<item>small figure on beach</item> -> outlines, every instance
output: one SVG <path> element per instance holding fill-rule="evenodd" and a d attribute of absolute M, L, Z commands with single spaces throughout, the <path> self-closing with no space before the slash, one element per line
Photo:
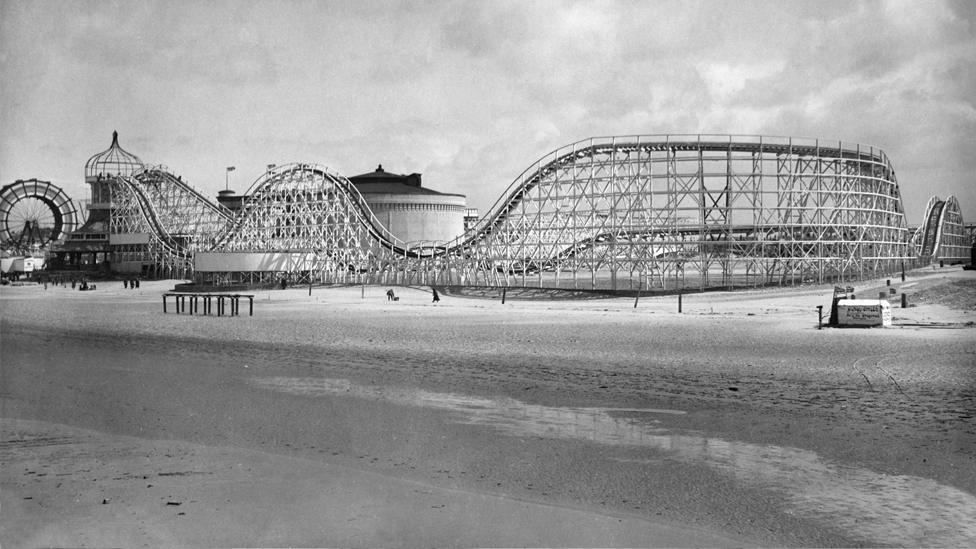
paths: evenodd
<path fill-rule="evenodd" d="M 386 293 L 388 300 L 389 301 L 393 301 L 395 296 L 394 297 L 394 292 L 392 289 L 388 289 Z"/>
<path fill-rule="evenodd" d="M 440 300 L 439 295 L 436 289 L 432 287 L 432 293 L 433 297 L 432 302 L 437 304 Z"/>
<path fill-rule="evenodd" d="M 126 288 L 127 290 L 129 286 L 129 282 L 128 279 L 124 279 L 123 282 L 125 290 Z"/>
<path fill-rule="evenodd" d="M 134 283 L 136 288 L 138 288 L 140 287 L 140 283 L 139 279 L 134 279 L 133 282 Z"/>

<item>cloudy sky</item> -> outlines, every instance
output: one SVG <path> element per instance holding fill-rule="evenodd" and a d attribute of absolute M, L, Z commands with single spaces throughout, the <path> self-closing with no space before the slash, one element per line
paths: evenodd
<path fill-rule="evenodd" d="M 920 223 L 925 202 L 931 194 L 958 196 L 968 222 L 976 219 L 976 3 L 961 1 L 839 2 L 814 1 L 712 2 L 388 1 L 40 1 L 0 0 L 0 184 L 33 177 L 54 181 L 76 198 L 88 197 L 82 178 L 85 159 L 109 146 L 113 129 L 119 131 L 122 145 L 148 163 L 163 164 L 209 195 L 224 187 L 225 166 L 236 166 L 230 185 L 243 192 L 268 164 L 296 161 L 325 164 L 348 176 L 373 170 L 378 163 L 397 173 L 422 172 L 426 187 L 468 195 L 468 204 L 485 211 L 521 171 L 550 150 L 590 136 L 679 133 L 730 133 L 826 138 L 880 146 L 894 162 L 911 225 Z"/>

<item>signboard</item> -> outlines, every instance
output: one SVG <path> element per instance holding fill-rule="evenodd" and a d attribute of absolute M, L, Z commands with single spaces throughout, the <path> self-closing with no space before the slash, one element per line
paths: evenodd
<path fill-rule="evenodd" d="M 194 266 L 197 271 L 206 272 L 279 272 L 291 270 L 311 270 L 314 264 L 314 252 L 199 252 L 194 255 Z"/>
<path fill-rule="evenodd" d="M 149 233 L 116 233 L 109 235 L 109 241 L 110 245 L 130 245 L 149 244 Z"/>
<path fill-rule="evenodd" d="M 859 300 L 843 299 L 838 302 L 838 325 L 843 326 L 892 326 L 892 315 L 890 305 L 886 300 Z"/>

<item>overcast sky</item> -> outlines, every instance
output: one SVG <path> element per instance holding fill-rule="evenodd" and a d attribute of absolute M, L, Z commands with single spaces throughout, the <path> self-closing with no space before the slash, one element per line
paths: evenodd
<path fill-rule="evenodd" d="M 324 164 L 348 176 L 372 171 L 379 162 L 392 173 L 422 172 L 425 187 L 462 194 L 484 213 L 523 170 L 550 150 L 590 136 L 680 133 L 732 133 L 824 138 L 881 146 L 893 160 L 911 225 L 919 224 L 927 197 L 957 195 L 967 221 L 976 222 L 976 2 L 905 1 L 901 2 L 664 2 L 658 1 L 614 2 L 443 2 L 49 1 L 0 0 L 0 184 L 31 177 L 54 181 L 75 198 L 88 198 L 82 170 L 88 157 L 107 148 L 116 129 L 123 146 L 150 164 L 164 164 L 210 196 L 224 187 L 225 166 L 236 166 L 230 185 L 242 193 L 270 163 L 303 162 Z"/>

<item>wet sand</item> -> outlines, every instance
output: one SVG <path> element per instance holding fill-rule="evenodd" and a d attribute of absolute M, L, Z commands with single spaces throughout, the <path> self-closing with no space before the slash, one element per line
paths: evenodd
<path fill-rule="evenodd" d="M 257 293 L 254 317 L 215 318 L 163 315 L 160 293 L 173 285 L 162 281 L 125 291 L 119 283 L 102 283 L 96 292 L 21 287 L 0 289 L 2 444 L 0 541 L 9 547 L 45 545 L 586 546 L 896 545 L 959 546 L 976 544 L 976 405 L 976 312 L 950 302 L 895 310 L 895 328 L 817 331 L 815 305 L 829 306 L 830 287 L 685 295 L 679 316 L 675 296 L 633 299 L 506 301 L 444 295 L 435 307 L 426 288 L 399 288 L 400 302 L 386 302 L 384 287 L 304 288 Z M 951 281 L 971 281 L 976 274 L 950 268 L 913 274 L 904 289 L 923 293 Z M 860 295 L 878 295 L 870 284 L 857 287 Z"/>

